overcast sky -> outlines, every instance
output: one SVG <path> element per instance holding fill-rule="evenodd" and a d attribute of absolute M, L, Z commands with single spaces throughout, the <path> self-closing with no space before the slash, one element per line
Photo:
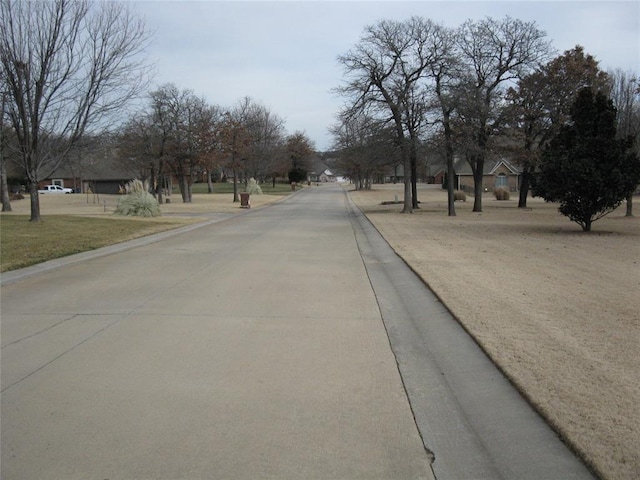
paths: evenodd
<path fill-rule="evenodd" d="M 229 108 L 247 95 L 284 119 L 287 132 L 304 131 L 319 151 L 329 149 L 332 141 L 327 129 L 334 122 L 343 100 L 330 91 L 342 83 L 342 69 L 335 59 L 357 44 L 364 27 L 383 19 L 404 20 L 415 15 L 455 28 L 468 19 L 481 19 L 488 16 L 498 19 L 506 15 L 526 21 L 534 21 L 544 31 L 559 54 L 580 44 L 598 60 L 602 69 L 620 68 L 640 73 L 640 2 L 636 1 L 456 1 L 278 1 L 175 1 L 134 1 L 135 7 L 156 35 L 148 54 L 156 64 L 155 85 L 172 82 L 180 88 L 190 89 L 213 104 Z"/>

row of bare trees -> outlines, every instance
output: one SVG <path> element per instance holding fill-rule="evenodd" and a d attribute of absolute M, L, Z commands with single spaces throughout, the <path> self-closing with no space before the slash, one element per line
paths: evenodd
<path fill-rule="evenodd" d="M 234 106 L 227 108 L 209 104 L 205 99 L 197 96 L 191 91 L 167 84 L 150 93 L 147 107 L 129 120 L 122 129 L 117 146 L 122 161 L 134 164 L 142 179 L 148 180 L 160 203 L 170 177 L 177 180 L 183 202 L 192 202 L 192 187 L 196 179 L 207 178 L 209 193 L 213 191 L 214 175 L 234 180 L 234 202 L 239 201 L 238 182 L 254 178 L 261 181 L 287 176 L 288 172 L 296 167 L 295 158 L 300 157 L 306 162 L 313 152 L 313 144 L 302 132 L 286 135 L 284 120 L 268 108 L 248 97 L 242 99 Z"/>
<path fill-rule="evenodd" d="M 457 28 L 448 28 L 421 17 L 413 17 L 403 22 L 384 20 L 366 28 L 359 41 L 350 51 L 338 57 L 346 76 L 345 82 L 335 90 L 348 100 L 332 130 L 336 148 L 342 152 L 343 165 L 353 178 L 362 175 L 370 178 L 386 167 L 402 164 L 405 178 L 403 212 L 409 213 L 418 206 L 416 165 L 420 150 L 428 147 L 446 160 L 449 215 L 455 215 L 454 196 L 454 156 L 465 158 L 471 167 L 474 180 L 474 211 L 482 211 L 482 184 L 485 159 L 492 153 L 506 153 L 523 167 L 520 207 L 525 206 L 532 173 L 541 150 L 562 125 L 568 121 L 570 108 L 579 90 L 585 87 L 607 92 L 617 106 L 621 134 L 638 137 L 640 129 L 640 93 L 637 75 L 618 71 L 608 74 L 600 70 L 597 61 L 579 46 L 554 58 L 551 44 L 536 24 L 512 18 L 469 20 Z M 382 143 L 390 149 L 380 149 Z"/>
<path fill-rule="evenodd" d="M 301 132 L 287 136 L 284 130 L 284 121 L 267 108 L 249 98 L 242 99 L 234 107 L 224 108 L 210 104 L 190 91 L 168 84 L 148 93 L 153 70 L 143 54 L 151 37 L 144 24 L 133 13 L 131 5 L 125 2 L 78 0 L 54 0 L 47 2 L 26 2 L 11 0 L 0 0 L 0 93 L 1 97 L 0 136 L 0 166 L 3 210 L 10 209 L 7 184 L 6 163 L 12 161 L 26 181 L 31 203 L 31 222 L 41 220 L 37 185 L 48 178 L 63 165 L 69 166 L 80 157 L 89 157 L 96 144 L 104 149 L 107 142 L 150 183 L 160 202 L 170 178 L 176 178 L 184 202 L 191 202 L 193 183 L 198 176 L 207 175 L 211 189 L 212 173 L 220 169 L 235 181 L 251 176 L 261 179 L 287 175 L 295 158 L 298 164 L 312 155 L 313 143 Z M 141 112 L 128 114 L 135 100 L 147 95 L 148 100 Z M 239 200 L 235 186 L 234 201 Z"/>

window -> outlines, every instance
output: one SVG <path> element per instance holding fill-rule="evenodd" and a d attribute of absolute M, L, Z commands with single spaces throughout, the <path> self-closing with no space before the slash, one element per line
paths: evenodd
<path fill-rule="evenodd" d="M 505 173 L 501 173 L 496 176 L 495 184 L 496 188 L 499 187 L 508 187 L 508 178 L 506 174 Z"/>

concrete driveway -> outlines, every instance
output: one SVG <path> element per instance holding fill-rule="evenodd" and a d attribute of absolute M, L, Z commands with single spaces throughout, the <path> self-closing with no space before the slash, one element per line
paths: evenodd
<path fill-rule="evenodd" d="M 343 193 L 336 188 L 306 190 L 281 203 L 131 249 L 94 257 L 33 275 L 5 274 L 2 290 L 2 479 L 342 479 L 432 479 L 429 457 L 418 432 L 356 240 Z"/>

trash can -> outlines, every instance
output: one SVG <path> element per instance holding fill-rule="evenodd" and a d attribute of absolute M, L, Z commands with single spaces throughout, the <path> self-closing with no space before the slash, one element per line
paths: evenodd
<path fill-rule="evenodd" d="M 250 194 L 248 193 L 240 193 L 240 197 L 241 203 L 240 207 L 243 208 L 250 208 Z"/>

